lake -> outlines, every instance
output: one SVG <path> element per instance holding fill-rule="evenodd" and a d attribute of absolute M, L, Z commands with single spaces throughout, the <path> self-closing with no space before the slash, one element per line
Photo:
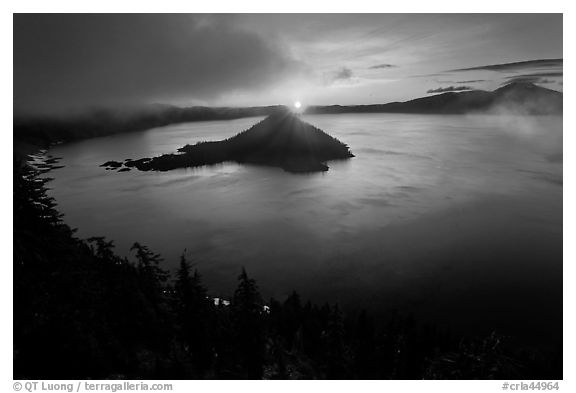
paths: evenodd
<path fill-rule="evenodd" d="M 356 157 L 343 162 L 329 162 L 329 172 L 298 176 L 273 168 L 228 163 L 209 167 L 161 172 L 111 172 L 98 166 L 106 161 L 146 157 L 173 152 L 187 143 L 226 138 L 252 126 L 262 118 L 189 123 L 56 146 L 49 151 L 66 167 L 48 173 L 54 180 L 48 184 L 68 224 L 78 228 L 78 237 L 103 236 L 115 241 L 118 254 L 130 256 L 130 245 L 137 240 L 165 256 L 164 267 L 174 270 L 183 251 L 194 262 L 214 296 L 231 297 L 242 265 L 256 279 L 265 298 L 284 299 L 294 290 L 317 303 L 337 302 L 346 309 L 363 307 L 376 312 L 396 309 L 453 328 L 485 334 L 493 329 L 536 341 L 546 337 L 562 338 L 562 118 L 550 117 L 522 117 L 382 114 L 345 114 L 337 115 L 303 115 L 303 119 L 348 144 Z"/>

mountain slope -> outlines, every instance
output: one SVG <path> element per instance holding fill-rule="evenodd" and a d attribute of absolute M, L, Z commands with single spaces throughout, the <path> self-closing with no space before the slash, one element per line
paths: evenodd
<path fill-rule="evenodd" d="M 563 113 L 563 94 L 553 90 L 540 87 L 530 83 L 511 83 L 498 89 L 493 92 L 495 97 L 492 109 L 504 111 L 515 111 L 520 113 L 533 114 L 559 114 Z"/>
<path fill-rule="evenodd" d="M 562 114 L 563 94 L 559 92 L 541 87 L 530 83 L 511 83 L 492 92 L 477 90 L 458 92 L 449 92 L 432 96 L 419 98 L 404 102 L 397 102 L 385 104 L 350 106 L 322 106 L 310 107 L 305 111 L 309 114 L 332 113 L 412 113 L 437 114 L 493 113 L 512 112 L 517 114 L 534 115 L 541 115 Z"/>

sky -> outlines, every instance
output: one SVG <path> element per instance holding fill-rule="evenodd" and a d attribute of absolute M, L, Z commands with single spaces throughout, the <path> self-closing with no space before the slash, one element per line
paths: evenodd
<path fill-rule="evenodd" d="M 99 107 L 118 107 L 158 103 L 185 106 L 231 106 L 290 105 L 299 100 L 303 105 L 364 104 L 402 101 L 438 93 L 471 89 L 493 90 L 507 83 L 518 81 L 530 82 L 562 92 L 562 39 L 563 21 L 560 14 L 189 14 L 14 14 L 14 113 L 63 113 Z"/>

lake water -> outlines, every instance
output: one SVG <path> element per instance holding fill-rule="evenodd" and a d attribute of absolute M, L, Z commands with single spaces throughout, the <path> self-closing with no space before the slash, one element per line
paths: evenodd
<path fill-rule="evenodd" d="M 134 171 L 117 173 L 99 167 L 104 161 L 146 157 L 173 152 L 184 144 L 233 136 L 262 118 L 180 124 L 134 133 L 94 139 L 54 147 L 49 153 L 62 158 L 63 168 L 50 172 L 52 193 L 70 226 L 79 228 L 79 237 L 104 236 L 115 241 L 118 254 L 129 255 L 129 246 L 137 240 L 165 256 L 165 267 L 174 269 L 184 248 L 215 296 L 231 296 L 242 265 L 256 279 L 265 297 L 285 298 L 294 290 L 318 303 L 338 302 L 344 307 L 365 307 L 373 311 L 396 309 L 454 327 L 485 332 L 493 329 L 531 337 L 561 335 L 562 279 L 562 118 L 549 117 L 515 118 L 511 117 L 381 114 L 303 115 L 303 119 L 348 144 L 356 157 L 344 162 L 331 162 L 327 173 L 303 175 L 289 174 L 280 169 L 232 164 L 159 173 Z"/>

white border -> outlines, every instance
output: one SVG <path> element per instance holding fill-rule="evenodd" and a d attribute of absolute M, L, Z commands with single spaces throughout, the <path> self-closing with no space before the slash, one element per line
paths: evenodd
<path fill-rule="evenodd" d="M 560 390 L 568 389 L 570 379 L 574 382 L 574 350 L 576 326 L 574 322 L 574 265 L 576 261 L 574 230 L 575 207 L 570 202 L 576 202 L 574 186 L 575 162 L 572 153 L 575 147 L 576 129 L 573 116 L 570 110 L 573 106 L 573 84 L 572 80 L 574 43 L 568 45 L 576 34 L 573 2 L 565 1 L 528 2 L 487 0 L 480 2 L 411 0 L 396 4 L 384 1 L 360 0 L 349 2 L 293 0 L 281 2 L 258 0 L 231 0 L 206 2 L 165 0 L 157 2 L 102 0 L 88 4 L 76 0 L 9 1 L 2 4 L 1 40 L 4 55 L 1 61 L 3 85 L 1 108 L 3 125 L 0 135 L 3 150 L 1 168 L 5 185 L 0 192 L 2 220 L 1 249 L 6 252 L 5 272 L 2 276 L 1 291 L 3 322 L 1 326 L 1 391 L 13 391 L 12 366 L 12 202 L 11 194 L 12 160 L 12 78 L 13 72 L 12 49 L 12 12 L 182 12 L 199 13 L 212 12 L 239 13 L 262 12 L 361 13 L 365 12 L 400 13 L 416 12 L 425 13 L 467 13 L 488 12 L 521 13 L 559 12 L 564 14 L 564 67 L 566 71 L 564 78 L 565 109 L 564 125 L 564 241 L 564 378 Z M 276 393 L 293 393 L 295 389 L 309 390 L 328 389 L 332 392 L 348 392 L 358 389 L 375 392 L 411 390 L 433 392 L 501 392 L 502 381 L 266 381 L 173 381 L 175 392 L 206 391 L 268 391 L 273 388 Z"/>

